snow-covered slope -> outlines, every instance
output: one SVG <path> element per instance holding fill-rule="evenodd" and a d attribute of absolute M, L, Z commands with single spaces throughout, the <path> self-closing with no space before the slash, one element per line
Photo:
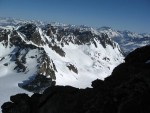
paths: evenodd
<path fill-rule="evenodd" d="M 22 72 L 28 74 L 31 70 L 35 70 L 35 72 L 29 75 L 37 74 L 41 74 L 46 76 L 55 80 L 57 85 L 71 85 L 77 87 L 84 88 L 90 85 L 93 80 L 97 78 L 103 79 L 110 74 L 113 68 L 117 65 L 123 61 L 123 57 L 120 51 L 118 44 L 114 42 L 104 34 L 100 34 L 98 35 L 93 32 L 95 30 L 91 30 L 82 28 L 82 29 L 70 27 L 55 26 L 47 25 L 41 28 L 36 26 L 35 24 L 23 24 L 25 25 L 15 27 L 8 29 L 1 28 L 1 45 L 2 51 L 1 56 L 1 64 L 6 64 L 2 62 L 7 61 L 7 68 L 13 62 L 16 66 L 12 67 L 18 72 Z M 10 59 L 6 60 L 6 56 Z M 7 48 L 8 52 L 4 50 Z"/>
<path fill-rule="evenodd" d="M 149 45 L 150 43 L 150 34 L 144 34 L 146 33 L 140 34 L 128 31 L 118 31 L 113 29 L 109 27 L 103 27 L 98 29 L 97 28 L 98 32 L 103 33 L 105 33 L 111 38 L 118 43 L 125 54 L 126 55 L 137 48 L 147 45 Z"/>
<path fill-rule="evenodd" d="M 3 21 L 0 21 L 0 51 L 0 72 L 1 70 L 0 79 L 0 97 L 0 104 L 8 100 L 10 95 L 18 93 L 28 92 L 22 89 L 35 92 L 41 92 L 49 86 L 54 85 L 70 85 L 75 87 L 82 88 L 91 87 L 91 82 L 98 78 L 103 80 L 107 76 L 109 76 L 114 68 L 115 67 L 122 62 L 124 58 L 121 52 L 118 44 L 110 39 L 105 33 L 100 33 L 95 29 L 89 27 L 83 26 L 77 26 L 61 24 L 57 23 L 49 24 L 37 25 L 38 23 L 14 20 L 15 22 L 11 21 L 12 24 L 9 24 L 4 18 Z"/>

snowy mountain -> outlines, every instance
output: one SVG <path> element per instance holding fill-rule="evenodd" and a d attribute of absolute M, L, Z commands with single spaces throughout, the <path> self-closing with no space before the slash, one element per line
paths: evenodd
<path fill-rule="evenodd" d="M 33 94 L 30 92 L 42 92 L 46 88 L 53 85 L 70 85 L 78 88 L 82 88 L 91 87 L 91 82 L 98 78 L 103 80 L 106 77 L 110 75 L 112 71 L 116 66 L 124 61 L 124 57 L 122 54 L 122 50 L 126 54 L 136 48 L 150 43 L 149 39 L 150 35 L 146 34 L 140 34 L 134 33 L 127 31 L 117 31 L 112 29 L 108 27 L 104 27 L 97 29 L 85 26 L 68 25 L 55 22 L 48 24 L 48 22 L 35 21 L 35 20 L 28 21 L 19 19 L 7 18 L 0 18 L 0 73 L 0 105 L 4 102 L 9 100 L 10 95 L 13 95 L 17 93 L 24 93 Z M 122 48 L 120 50 L 119 44 Z M 116 43 L 118 41 L 119 45 Z"/>
<path fill-rule="evenodd" d="M 122 54 L 118 44 L 110 39 L 107 35 L 103 33 L 99 33 L 94 29 L 89 27 L 81 26 L 68 25 L 57 23 L 45 24 L 41 25 L 36 22 L 30 22 L 19 20 L 12 19 L 12 21 L 3 19 L 3 21 L 0 21 L 0 73 L 0 104 L 4 103 L 4 102 L 9 100 L 10 95 L 13 95 L 17 93 L 24 93 L 33 94 L 30 92 L 36 92 L 40 93 L 48 87 L 54 85 L 70 85 L 75 87 L 82 88 L 91 87 L 91 82 L 98 78 L 103 80 L 106 77 L 111 74 L 112 70 L 119 64 L 123 61 L 124 58 Z"/>
<path fill-rule="evenodd" d="M 118 31 L 113 29 L 109 27 L 103 27 L 98 29 L 97 28 L 98 32 L 102 33 L 106 33 L 108 36 L 119 44 L 125 55 L 126 55 L 137 48 L 147 45 L 149 45 L 150 43 L 150 34 L 144 34 L 146 33 L 140 34 L 128 31 Z"/>
<path fill-rule="evenodd" d="M 125 31 L 114 30 L 113 28 L 105 26 L 106 27 L 103 27 L 95 29 L 92 28 L 84 25 L 79 26 L 73 25 L 69 25 L 56 22 L 51 22 L 51 25 L 56 26 L 70 28 L 83 29 L 90 30 L 91 32 L 96 34 L 99 35 L 102 33 L 103 33 L 107 34 L 109 38 L 110 38 L 116 42 L 118 43 L 121 48 L 121 49 L 125 56 L 129 53 L 137 48 L 147 45 L 149 45 L 150 43 L 150 34 L 145 34 L 147 33 L 140 34 L 133 32 L 125 30 Z M 22 25 L 26 23 L 33 23 L 37 25 L 35 26 L 42 27 L 48 24 L 50 22 L 44 22 L 36 20 L 25 20 L 21 19 L 7 18 L 0 18 L 0 26 L 10 27 L 10 25 L 17 26 Z"/>
<path fill-rule="evenodd" d="M 83 28 L 75 28 L 67 26 L 65 27 L 59 26 L 55 26 L 47 25 L 43 27 L 39 27 L 34 24 L 26 24 L 19 26 L 9 26 L 9 29 L 7 26 L 0 29 L 0 46 L 2 51 L 0 56 L 1 60 L 0 62 L 1 66 L 1 69 L 9 69 L 18 73 L 33 76 L 39 75 L 43 75 L 47 78 L 51 78 L 51 81 L 56 81 L 56 85 L 71 85 L 77 87 L 84 88 L 90 85 L 93 80 L 98 78 L 103 79 L 110 74 L 113 68 L 117 65 L 123 61 L 123 57 L 120 51 L 118 44 L 112 41 L 107 35 L 102 33 L 98 35 L 91 30 Z M 25 86 L 28 87 L 30 86 Z"/>

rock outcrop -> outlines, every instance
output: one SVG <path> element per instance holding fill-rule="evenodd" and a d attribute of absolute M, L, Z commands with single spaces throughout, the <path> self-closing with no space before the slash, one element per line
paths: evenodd
<path fill-rule="evenodd" d="M 45 90 L 43 94 L 34 94 L 30 97 L 25 94 L 19 94 L 10 97 L 11 102 L 7 102 L 2 105 L 2 112 L 5 113 L 150 113 L 150 57 L 150 46 L 146 46 L 136 50 L 128 55 L 125 59 L 125 63 L 123 63 L 116 67 L 112 73 L 112 75 L 106 78 L 104 81 L 100 80 L 96 80 L 92 82 L 92 88 L 80 89 L 74 88 L 70 86 L 56 86 L 50 87 Z"/>

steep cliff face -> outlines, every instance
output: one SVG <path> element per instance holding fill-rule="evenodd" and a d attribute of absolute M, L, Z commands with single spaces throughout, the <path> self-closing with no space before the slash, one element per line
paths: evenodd
<path fill-rule="evenodd" d="M 5 113 L 17 113 L 15 112 L 24 113 L 79 113 L 139 113 L 137 112 L 144 113 L 150 113 L 150 107 L 149 109 L 150 103 L 150 75 L 150 46 L 146 46 L 141 48 L 137 49 L 128 55 L 125 59 L 125 63 L 123 63 L 118 66 L 113 70 L 112 74 L 103 81 L 101 80 L 96 80 L 92 82 L 92 88 L 80 89 L 69 86 L 58 86 L 50 87 L 45 90 L 43 94 L 34 94 L 30 97 L 25 94 L 19 94 L 10 97 L 11 102 L 6 102 L 2 107 L 2 112 Z"/>

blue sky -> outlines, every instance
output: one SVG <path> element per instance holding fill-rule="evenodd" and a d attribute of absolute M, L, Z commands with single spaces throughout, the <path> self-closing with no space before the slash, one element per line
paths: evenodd
<path fill-rule="evenodd" d="M 59 22 L 69 24 L 81 25 L 82 24 L 94 27 L 109 26 L 117 30 L 130 30 L 134 32 L 145 33 L 150 33 L 150 0 L 0 0 L 0 17 L 11 17 L 25 19 L 33 19 L 47 21 L 55 22 Z"/>

